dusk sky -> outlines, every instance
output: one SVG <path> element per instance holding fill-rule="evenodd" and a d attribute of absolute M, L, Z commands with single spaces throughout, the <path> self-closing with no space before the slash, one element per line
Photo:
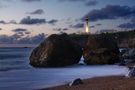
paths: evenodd
<path fill-rule="evenodd" d="M 124 30 L 134 29 L 135 27 L 135 0 L 0 0 L 0 43 L 13 43 L 23 38 L 23 42 L 28 42 L 30 41 L 26 39 L 32 38 L 36 38 L 38 43 L 41 38 L 47 34 L 60 33 L 60 32 L 73 33 L 84 32 L 85 30 L 85 26 L 84 17 L 87 16 L 89 17 L 89 28 L 91 33 L 94 33 L 100 30 L 107 30 L 111 29 Z M 13 38 L 11 41 L 11 37 Z"/>

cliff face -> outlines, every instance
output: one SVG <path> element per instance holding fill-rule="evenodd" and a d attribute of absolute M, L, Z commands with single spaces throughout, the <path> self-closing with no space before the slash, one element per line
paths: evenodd
<path fill-rule="evenodd" d="M 126 38 L 122 40 L 120 41 L 122 42 L 118 42 L 118 46 L 122 48 L 122 47 L 125 48 L 135 48 L 135 37 L 131 38 Z"/>
<path fill-rule="evenodd" d="M 87 65 L 96 64 L 113 64 L 119 62 L 119 49 L 116 43 L 116 42 L 113 41 L 113 39 L 103 34 L 99 35 L 91 36 L 89 36 L 88 40 L 83 50 L 83 53 L 84 61 Z"/>

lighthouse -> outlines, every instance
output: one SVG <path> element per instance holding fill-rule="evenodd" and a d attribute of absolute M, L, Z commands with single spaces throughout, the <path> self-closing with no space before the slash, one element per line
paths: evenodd
<path fill-rule="evenodd" d="M 89 33 L 89 29 L 88 22 L 88 17 L 87 15 L 85 19 L 86 23 L 86 33 Z"/>

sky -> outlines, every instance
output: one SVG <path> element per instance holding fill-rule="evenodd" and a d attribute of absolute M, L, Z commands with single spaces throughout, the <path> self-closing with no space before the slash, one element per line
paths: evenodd
<path fill-rule="evenodd" d="M 62 32 L 69 33 L 80 33 L 85 32 L 85 17 L 88 16 L 89 18 L 89 32 L 94 33 L 104 30 L 120 30 L 118 31 L 125 30 L 134 29 L 135 27 L 135 0 L 0 0 L 0 43 L 30 43 L 38 43 L 46 37 L 51 34 L 58 33 L 64 33 Z"/>

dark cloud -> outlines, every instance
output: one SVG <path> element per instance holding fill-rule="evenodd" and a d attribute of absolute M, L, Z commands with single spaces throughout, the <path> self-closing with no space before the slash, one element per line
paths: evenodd
<path fill-rule="evenodd" d="M 94 6 L 98 4 L 99 3 L 95 0 L 90 0 L 85 3 L 87 6 Z"/>
<path fill-rule="evenodd" d="M 132 8 L 127 6 L 113 5 L 107 5 L 106 7 L 99 9 L 95 9 L 86 14 L 86 15 L 82 18 L 84 22 L 86 16 L 90 17 L 89 18 L 89 21 L 95 21 L 109 19 L 110 19 L 125 18 L 130 17 L 135 15 L 135 9 Z"/>
<path fill-rule="evenodd" d="M 135 27 L 135 23 L 124 23 L 122 24 L 117 27 L 124 29 L 134 29 Z"/>
<path fill-rule="evenodd" d="M 94 27 L 99 26 L 103 25 L 99 23 L 91 26 L 88 27 L 91 28 L 96 28 Z"/>
<path fill-rule="evenodd" d="M 28 29 L 18 28 L 11 31 L 16 32 L 26 32 L 27 30 Z"/>
<path fill-rule="evenodd" d="M 19 28 L 12 30 L 12 31 L 16 33 L 12 36 L 15 37 L 18 39 L 26 35 L 26 32 L 28 32 L 27 29 Z"/>
<path fill-rule="evenodd" d="M 95 26 L 89 26 L 89 28 L 95 28 Z"/>
<path fill-rule="evenodd" d="M 67 28 L 55 28 L 52 30 L 57 31 L 62 31 L 60 32 L 65 31 L 70 30 Z"/>
<path fill-rule="evenodd" d="M 96 26 L 100 26 L 103 25 L 99 23 L 97 24 L 96 25 Z"/>
<path fill-rule="evenodd" d="M 59 28 L 55 28 L 52 30 L 57 31 L 61 31 L 63 29 Z"/>
<path fill-rule="evenodd" d="M 27 13 L 29 14 L 33 14 L 31 15 L 35 14 L 39 14 L 38 15 L 44 14 L 44 10 L 42 9 L 38 9 L 32 12 Z"/>
<path fill-rule="evenodd" d="M 21 36 L 25 36 L 25 33 L 23 32 L 17 32 L 16 34 L 20 35 Z"/>
<path fill-rule="evenodd" d="M 17 38 L 15 39 L 20 39 L 22 37 L 26 35 L 22 32 L 18 32 L 16 33 L 11 37 Z"/>
<path fill-rule="evenodd" d="M 98 4 L 99 3 L 95 0 L 58 0 L 61 2 L 67 2 L 65 1 L 70 2 L 79 2 L 83 3 L 87 6 L 94 6 Z"/>
<path fill-rule="evenodd" d="M 102 29 L 98 31 L 97 30 L 96 34 L 107 33 L 112 33 L 119 32 L 117 30 L 113 29 Z"/>
<path fill-rule="evenodd" d="M 20 24 L 32 25 L 37 24 L 37 25 L 41 24 L 45 24 L 46 23 L 46 19 L 33 18 L 32 19 L 29 15 L 28 17 L 24 18 L 20 21 Z"/>
<path fill-rule="evenodd" d="M 3 20 L 2 21 L 1 19 L 0 24 L 17 24 L 15 20 L 10 20 L 12 21 L 7 22 Z"/>
<path fill-rule="evenodd" d="M 42 0 L 23 0 L 21 1 L 28 2 L 38 2 Z"/>
<path fill-rule="evenodd" d="M 49 21 L 48 20 L 48 24 L 50 24 L 55 25 L 58 21 L 59 20 L 53 19 Z"/>
<path fill-rule="evenodd" d="M 31 32 L 27 32 L 29 31 L 25 32 L 25 34 L 31 34 Z"/>
<path fill-rule="evenodd" d="M 84 26 L 84 24 L 83 23 L 79 23 L 75 25 L 70 25 L 70 27 L 75 28 L 79 29 L 77 28 L 83 28 Z"/>
<path fill-rule="evenodd" d="M 1 22 L 0 20 L 0 24 L 6 24 L 6 22 L 2 20 Z"/>
<path fill-rule="evenodd" d="M 3 29 L 1 28 L 0 28 L 1 31 Z"/>
<path fill-rule="evenodd" d="M 68 28 L 64 28 L 61 30 L 66 31 L 68 30 Z"/>
<path fill-rule="evenodd" d="M 49 23 L 48 24 L 54 25 L 59 21 L 55 19 L 49 20 L 51 21 L 46 21 L 46 19 L 41 18 L 43 19 L 37 18 L 32 18 L 29 16 L 26 17 L 20 20 L 20 22 L 18 23 L 14 20 L 12 20 L 8 22 L 7 22 L 3 20 L 0 21 L 0 24 L 20 24 L 31 25 L 35 25 L 36 24 L 37 25 Z"/>

